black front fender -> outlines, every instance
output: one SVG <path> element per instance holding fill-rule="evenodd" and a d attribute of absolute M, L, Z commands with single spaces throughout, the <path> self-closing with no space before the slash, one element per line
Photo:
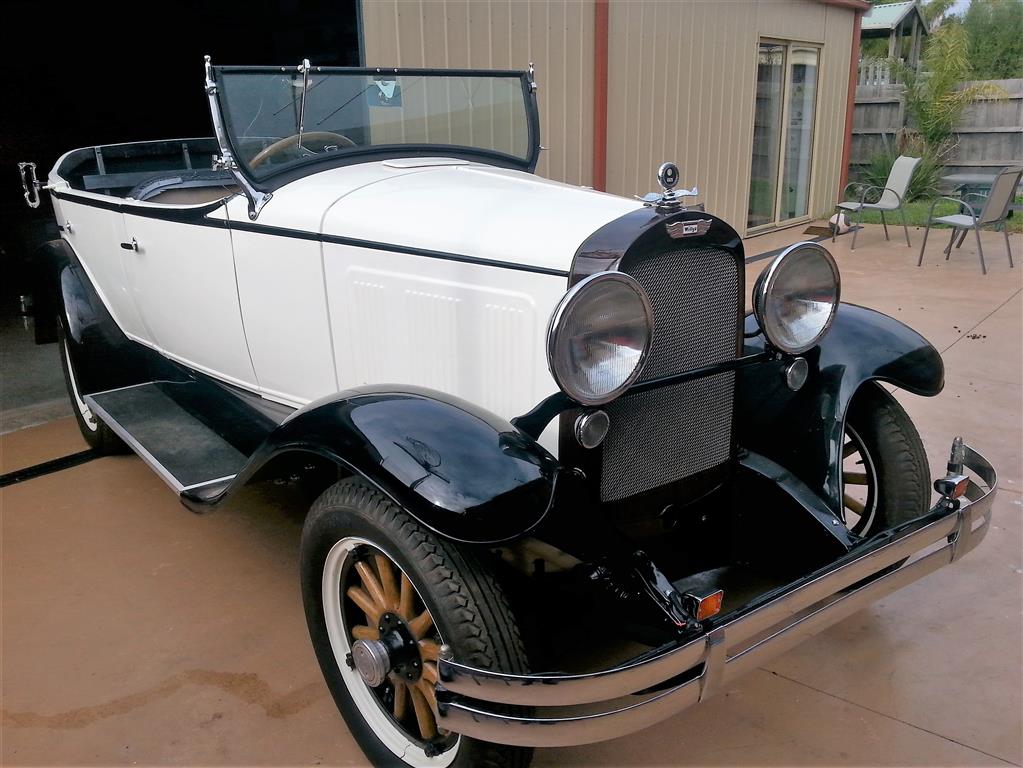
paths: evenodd
<path fill-rule="evenodd" d="M 872 380 L 888 383 L 922 396 L 936 396 L 943 388 L 944 370 L 940 353 L 922 336 L 890 316 L 857 305 L 841 304 L 830 330 L 821 344 L 803 355 L 809 364 L 809 375 L 805 385 L 795 393 L 786 386 L 784 371 L 788 361 L 780 360 L 746 368 L 740 372 L 737 414 L 739 444 L 781 464 L 822 496 L 836 514 L 842 511 L 841 467 L 844 426 L 849 405 L 861 385 Z M 764 336 L 756 335 L 746 340 L 746 355 L 766 350 Z M 745 325 L 747 335 L 758 331 L 755 319 L 747 315 Z"/>
<path fill-rule="evenodd" d="M 559 463 L 549 452 L 505 420 L 458 398 L 422 388 L 385 386 L 353 389 L 316 401 L 295 412 L 270 433 L 229 487 L 215 499 L 185 499 L 190 506 L 218 504 L 234 489 L 246 483 L 267 462 L 285 453 L 302 452 L 317 454 L 368 480 L 420 522 L 448 538 L 474 543 L 494 543 L 516 538 L 538 525 L 552 504 Z"/>

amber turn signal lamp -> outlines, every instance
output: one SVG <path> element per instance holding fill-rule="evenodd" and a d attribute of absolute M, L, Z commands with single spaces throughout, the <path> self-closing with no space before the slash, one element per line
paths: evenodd
<path fill-rule="evenodd" d="M 721 611 L 723 599 L 723 590 L 718 590 L 710 594 L 701 598 L 697 598 L 696 617 L 697 621 L 703 621 L 717 614 Z"/>
<path fill-rule="evenodd" d="M 950 473 L 945 478 L 941 478 L 935 481 L 934 487 L 937 492 L 946 498 L 957 499 L 961 497 L 965 494 L 970 482 L 969 477 L 964 475 Z"/>

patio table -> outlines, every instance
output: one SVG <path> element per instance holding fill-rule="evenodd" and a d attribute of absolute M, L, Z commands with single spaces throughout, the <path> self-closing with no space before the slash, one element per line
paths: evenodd
<path fill-rule="evenodd" d="M 953 186 L 954 191 L 958 192 L 961 199 L 971 195 L 987 196 L 998 174 L 970 173 L 943 175 L 942 180 Z M 1023 211 L 1023 205 L 1016 203 L 1010 203 L 1007 219 L 1012 218 L 1017 211 Z M 961 206 L 959 211 L 965 214 L 966 208 Z M 960 244 L 965 237 L 965 230 L 960 240 Z"/>
<path fill-rule="evenodd" d="M 955 191 L 959 192 L 960 197 L 970 194 L 987 192 L 997 177 L 997 174 L 972 173 L 961 173 L 943 176 L 941 180 L 952 186 Z"/>

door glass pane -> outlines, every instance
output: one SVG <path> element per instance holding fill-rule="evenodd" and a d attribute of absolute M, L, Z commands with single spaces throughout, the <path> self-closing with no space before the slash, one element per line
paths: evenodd
<path fill-rule="evenodd" d="M 779 221 L 807 215 L 808 204 L 815 105 L 817 86 L 818 51 L 813 49 L 792 48 L 787 97 L 788 103 L 781 205 Z"/>
<path fill-rule="evenodd" d="M 773 222 L 775 209 L 781 142 L 785 61 L 785 46 L 761 42 L 758 54 L 757 85 L 751 171 L 751 180 L 747 226 L 751 228 Z"/>

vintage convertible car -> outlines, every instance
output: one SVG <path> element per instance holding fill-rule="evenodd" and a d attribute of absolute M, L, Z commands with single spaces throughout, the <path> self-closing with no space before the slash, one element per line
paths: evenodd
<path fill-rule="evenodd" d="M 882 382 L 928 397 L 944 385 L 941 356 L 923 337 L 888 316 L 839 301 L 840 279 L 833 257 L 816 243 L 797 243 L 770 262 L 753 287 L 753 312 L 745 315 L 744 248 L 735 230 L 713 215 L 682 205 L 677 167 L 661 166 L 662 193 L 635 201 L 533 177 L 540 146 L 531 72 L 212 66 L 207 58 L 206 84 L 216 137 L 88 147 L 61 156 L 46 182 L 62 236 L 39 251 L 37 341 L 57 341 L 81 433 L 99 451 L 135 450 L 195 512 L 211 511 L 251 480 L 284 477 L 315 494 L 301 542 L 301 585 L 312 642 L 327 684 L 353 734 L 374 763 L 425 766 L 526 765 L 535 746 L 582 744 L 635 732 L 704 699 L 753 667 L 878 598 L 964 555 L 986 534 L 997 477 L 988 462 L 957 437 L 933 507 L 926 458 L 916 429 Z M 41 185 L 24 164 L 25 196 L 38 206 Z"/>

